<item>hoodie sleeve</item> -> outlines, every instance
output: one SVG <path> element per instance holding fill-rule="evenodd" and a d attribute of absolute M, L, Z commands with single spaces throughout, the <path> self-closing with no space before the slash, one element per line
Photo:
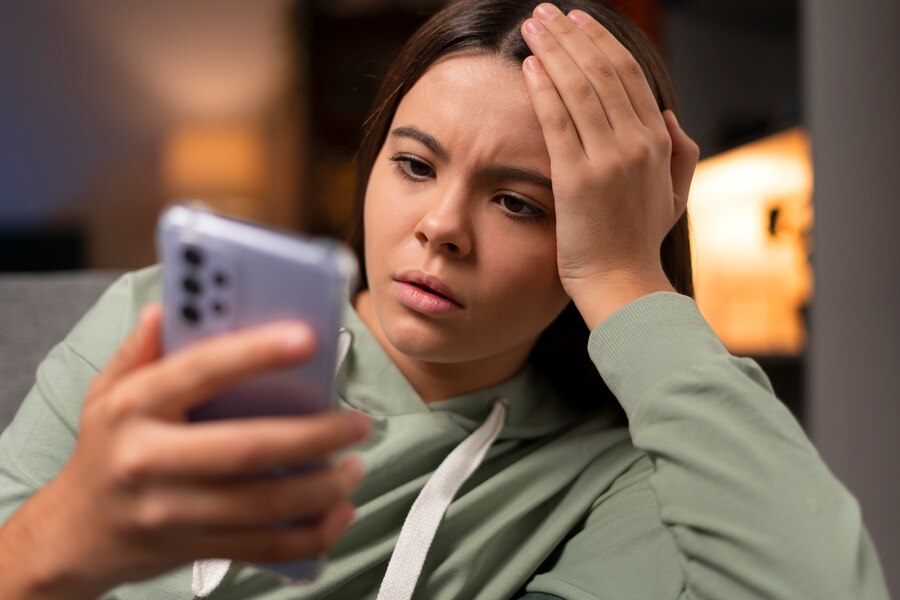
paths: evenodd
<path fill-rule="evenodd" d="M 888 594 L 876 551 L 864 527 L 858 503 L 827 468 L 793 416 L 776 397 L 764 373 L 754 361 L 730 355 L 702 317 L 692 299 L 675 293 L 655 293 L 628 304 L 592 331 L 588 349 L 596 367 L 627 413 L 633 444 L 648 455 L 653 466 L 648 485 L 656 497 L 661 522 L 672 534 L 683 576 L 682 598 L 713 599 L 767 598 L 774 599 L 888 599 Z"/>
<path fill-rule="evenodd" d="M 53 348 L 38 368 L 35 384 L 23 402 L 13 420 L 0 437 L 0 524 L 6 521 L 22 503 L 60 471 L 74 449 L 83 399 L 91 382 L 136 322 L 138 312 L 145 301 L 158 297 L 158 268 L 150 268 L 124 275 L 110 286 L 67 336 Z"/>
<path fill-rule="evenodd" d="M 66 337 L 52 349 L 37 370 L 36 381 L 13 420 L 0 436 L 0 527 L 34 493 L 57 475 L 65 465 L 75 447 L 82 404 L 89 385 L 136 323 L 139 311 L 146 302 L 159 298 L 159 268 L 153 267 L 124 275 L 111 285 Z M 190 589 L 190 566 L 145 583 L 125 585 L 104 595 L 104 599 L 147 597 L 164 598 L 184 597 L 184 590 Z"/>

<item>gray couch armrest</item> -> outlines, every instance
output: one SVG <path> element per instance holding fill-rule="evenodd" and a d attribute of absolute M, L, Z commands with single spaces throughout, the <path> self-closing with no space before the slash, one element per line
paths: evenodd
<path fill-rule="evenodd" d="M 0 273 L 0 432 L 6 427 L 34 382 L 36 368 L 51 348 L 63 338 L 100 295 L 121 273 L 116 271 L 87 270 L 49 273 Z"/>

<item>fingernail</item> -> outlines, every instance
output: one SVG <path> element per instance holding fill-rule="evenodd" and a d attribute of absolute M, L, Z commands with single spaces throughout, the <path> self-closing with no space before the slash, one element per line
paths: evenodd
<path fill-rule="evenodd" d="M 370 423 L 368 417 L 356 411 L 348 411 L 348 415 L 346 420 L 347 428 L 347 439 L 352 442 L 360 440 L 367 436 L 370 428 Z"/>
<path fill-rule="evenodd" d="M 535 9 L 535 13 L 541 20 L 545 21 L 549 20 L 553 18 L 558 15 L 558 10 L 555 6 L 548 4 L 541 4 Z"/>
<path fill-rule="evenodd" d="M 340 465 L 340 469 L 346 478 L 351 488 L 355 489 L 365 476 L 365 469 L 359 457 L 351 456 Z"/>
<path fill-rule="evenodd" d="M 578 25 L 581 25 L 589 21 L 590 19 L 589 15 L 588 15 L 582 11 L 576 9 L 569 12 L 567 16 L 574 22 Z"/>
<path fill-rule="evenodd" d="M 540 61 L 535 56 L 530 56 L 525 59 L 525 66 L 527 70 L 533 73 L 539 73 L 543 70 Z"/>
<path fill-rule="evenodd" d="M 147 326 L 151 316 L 156 309 L 156 305 L 154 304 L 143 306 L 140 312 L 138 318 L 138 325 L 142 328 Z"/>
<path fill-rule="evenodd" d="M 534 19 L 528 19 L 525 24 L 526 29 L 532 34 L 537 35 L 545 31 L 544 27 L 538 20 Z"/>
<path fill-rule="evenodd" d="M 310 343 L 310 339 L 312 334 L 308 327 L 301 325 L 290 324 L 284 326 L 280 333 L 282 349 L 289 356 L 294 356 L 299 352 L 307 350 Z"/>
<path fill-rule="evenodd" d="M 352 523 L 355 517 L 355 511 L 351 505 L 343 505 L 338 508 L 338 514 L 336 517 L 336 529 L 338 534 L 343 533 Z"/>

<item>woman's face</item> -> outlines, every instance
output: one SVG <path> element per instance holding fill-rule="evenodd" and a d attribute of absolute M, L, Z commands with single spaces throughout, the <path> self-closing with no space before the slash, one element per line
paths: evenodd
<path fill-rule="evenodd" d="M 385 142 L 372 169 L 366 192 L 364 217 L 366 265 L 371 304 L 378 321 L 368 323 L 380 338 L 408 358 L 438 363 L 488 361 L 501 358 L 521 364 L 542 331 L 558 316 L 568 302 L 557 273 L 554 208 L 548 152 L 519 67 L 489 54 L 468 54 L 451 55 L 430 68 L 400 102 Z"/>

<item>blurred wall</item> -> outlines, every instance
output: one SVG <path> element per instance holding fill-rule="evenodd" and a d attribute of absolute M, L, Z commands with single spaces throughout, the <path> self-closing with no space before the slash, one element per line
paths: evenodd
<path fill-rule="evenodd" d="M 271 115 L 286 75 L 287 0 L 172 0 L 104 2 L 100 0 L 13 0 L 0 3 L 0 190 L 0 228 L 26 230 L 61 224 L 80 226 L 89 237 L 90 265 L 106 267 L 136 267 L 153 261 L 152 227 L 165 196 L 160 180 L 160 150 L 166 134 L 180 122 L 258 120 L 275 135 L 291 125 Z"/>
<path fill-rule="evenodd" d="M 808 402 L 811 434 L 827 464 L 861 502 L 864 519 L 877 546 L 893 594 L 900 594 L 900 369 L 900 150 L 900 114 L 900 4 L 894 0 L 806 0 L 804 21 L 807 106 L 812 136 L 815 168 L 815 237 L 814 265 L 816 289 L 812 313 L 811 394 Z"/>
<path fill-rule="evenodd" d="M 667 0 L 663 32 L 663 50 L 680 102 L 682 125 L 700 147 L 704 158 L 797 124 L 800 119 L 800 69 L 797 0 Z"/>

